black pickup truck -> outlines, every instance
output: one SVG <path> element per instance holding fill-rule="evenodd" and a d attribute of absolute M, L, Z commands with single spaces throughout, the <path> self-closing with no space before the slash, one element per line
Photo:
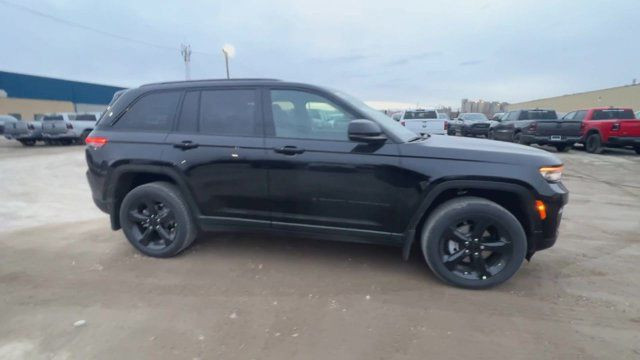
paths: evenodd
<path fill-rule="evenodd" d="M 555 110 L 537 109 L 529 110 L 516 110 L 508 112 L 497 125 L 493 126 L 490 131 L 489 137 L 498 140 L 504 140 L 519 143 L 525 145 L 535 144 L 546 145 L 552 145 L 559 151 L 568 151 L 574 144 L 580 140 L 580 133 L 581 121 L 558 119 Z"/>

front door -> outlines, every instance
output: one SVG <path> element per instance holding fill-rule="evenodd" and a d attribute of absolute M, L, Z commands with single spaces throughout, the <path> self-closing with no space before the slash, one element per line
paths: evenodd
<path fill-rule="evenodd" d="M 273 88 L 265 92 L 264 99 L 266 135 L 265 142 L 269 155 L 269 190 L 272 207 L 273 226 L 277 228 L 294 229 L 314 227 L 323 227 L 327 229 L 350 229 L 356 231 L 369 231 L 378 233 L 391 232 L 397 203 L 394 185 L 403 174 L 400 170 L 397 145 L 391 142 L 374 145 L 349 141 L 347 131 L 349 122 L 358 116 L 330 94 L 303 89 L 285 88 Z"/>
<path fill-rule="evenodd" d="M 264 165 L 267 155 L 264 145 L 262 118 L 258 90 L 254 88 L 234 88 L 218 88 L 189 91 L 184 96 L 175 130 L 165 140 L 172 145 L 163 157 L 180 170 L 187 181 L 204 221 L 209 220 L 213 224 L 249 224 L 268 225 L 270 219 L 267 186 L 267 171 Z"/>

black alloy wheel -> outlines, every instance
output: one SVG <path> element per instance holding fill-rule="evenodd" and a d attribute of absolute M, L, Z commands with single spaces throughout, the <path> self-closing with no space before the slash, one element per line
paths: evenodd
<path fill-rule="evenodd" d="M 526 236 L 520 223 L 511 213 L 499 205 L 486 199 L 471 197 L 462 197 L 446 202 L 435 209 L 425 225 L 422 236 L 422 249 L 429 266 L 439 278 L 454 285 L 472 289 L 487 288 L 504 282 L 516 273 L 525 258 L 527 246 Z"/>
<path fill-rule="evenodd" d="M 137 249 L 146 255 L 156 257 L 168 257 L 176 255 L 190 245 L 195 238 L 196 228 L 187 205 L 180 192 L 174 185 L 163 182 L 155 182 L 139 186 L 130 191 L 125 197 L 120 208 L 120 224 L 129 242 Z"/>

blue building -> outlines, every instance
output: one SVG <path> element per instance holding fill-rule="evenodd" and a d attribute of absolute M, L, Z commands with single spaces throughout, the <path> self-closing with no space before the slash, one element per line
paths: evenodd
<path fill-rule="evenodd" d="M 55 112 L 77 112 L 102 111 L 112 98 L 114 93 L 124 88 L 119 87 L 37 76 L 0 71 L 0 114 L 9 114 L 24 120 L 33 120 L 45 114 Z"/>

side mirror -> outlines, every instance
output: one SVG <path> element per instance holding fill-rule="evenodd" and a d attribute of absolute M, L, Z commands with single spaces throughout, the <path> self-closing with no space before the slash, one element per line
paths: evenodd
<path fill-rule="evenodd" d="M 360 119 L 356 120 L 349 121 L 348 131 L 348 135 L 350 140 L 362 142 L 379 142 L 383 141 L 387 139 L 381 128 L 379 124 L 370 120 L 364 119 Z"/>

